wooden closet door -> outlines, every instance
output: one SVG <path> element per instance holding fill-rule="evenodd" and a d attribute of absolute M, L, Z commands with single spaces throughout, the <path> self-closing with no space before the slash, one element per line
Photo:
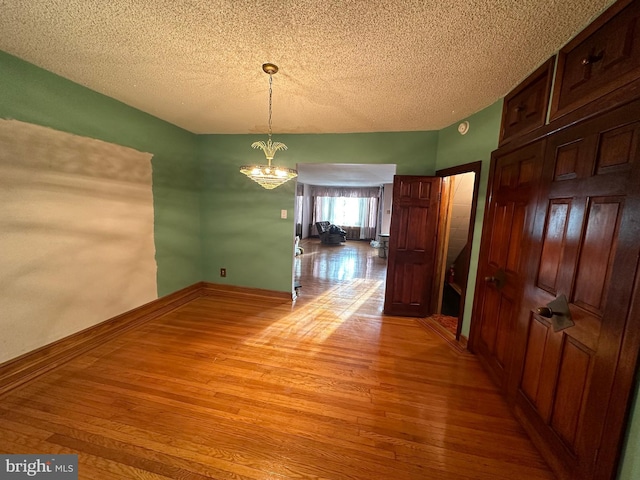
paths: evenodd
<path fill-rule="evenodd" d="M 523 281 L 523 260 L 535 208 L 534 200 L 543 163 L 544 143 L 538 142 L 505 154 L 494 154 L 490 175 L 492 179 L 483 230 L 474 311 L 474 320 L 471 338 L 473 352 L 477 353 L 498 384 L 505 388 L 508 375 L 512 368 L 512 348 L 515 331 L 515 321 L 520 303 Z"/>
<path fill-rule="evenodd" d="M 424 317 L 434 312 L 432 302 L 436 261 L 437 231 L 439 215 L 439 204 L 442 178 L 438 177 L 418 176 L 396 176 L 394 178 L 392 215 L 390 229 L 387 276 L 384 308 L 384 312 L 391 315 Z"/>
<path fill-rule="evenodd" d="M 542 183 L 543 187 L 538 202 L 522 307 L 518 323 L 518 338 L 515 363 L 520 366 L 514 386 L 516 413 L 562 479 L 612 478 L 614 471 L 616 451 L 607 458 L 598 457 L 602 445 L 619 444 L 631 380 L 616 378 L 621 368 L 632 371 L 637 357 L 619 358 L 626 330 L 634 323 L 638 330 L 638 314 L 629 313 L 634 281 L 637 277 L 640 242 L 639 173 L 640 109 L 636 106 L 598 118 L 548 137 Z M 543 307 L 561 295 L 565 295 L 575 325 L 562 329 L 554 323 L 559 317 L 546 318 L 537 313 L 537 307 Z M 616 427 L 604 429 L 606 422 Z M 632 362 L 631 368 L 623 362 Z"/>

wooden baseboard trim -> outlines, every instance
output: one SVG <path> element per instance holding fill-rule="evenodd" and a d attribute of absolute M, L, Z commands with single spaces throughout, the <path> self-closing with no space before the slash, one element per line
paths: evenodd
<path fill-rule="evenodd" d="M 279 300 L 291 302 L 293 298 L 293 293 L 289 292 L 277 291 L 255 288 L 230 285 L 218 284 L 207 282 L 202 282 L 202 295 L 209 295 L 223 294 L 232 295 L 245 295 L 263 297 L 275 300 Z"/>
<path fill-rule="evenodd" d="M 0 397 L 11 390 L 59 366 L 84 353 L 123 333 L 171 311 L 190 301 L 203 295 L 204 283 L 200 282 L 160 298 L 98 324 L 8 361 L 0 365 Z"/>
<path fill-rule="evenodd" d="M 471 354 L 467 349 L 467 338 L 461 335 L 459 340 L 456 340 L 453 334 L 435 320 L 428 317 L 424 317 L 422 318 L 416 318 L 416 321 L 422 326 L 432 331 L 442 338 L 445 342 L 457 352 L 461 354 Z"/>

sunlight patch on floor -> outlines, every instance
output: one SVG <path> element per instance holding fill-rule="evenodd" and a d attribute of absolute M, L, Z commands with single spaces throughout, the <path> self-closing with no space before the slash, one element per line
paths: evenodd
<path fill-rule="evenodd" d="M 365 302 L 378 292 L 384 282 L 381 280 L 358 279 L 351 282 L 356 290 L 365 289 L 362 295 L 355 300 L 348 308 L 339 315 L 342 321 L 344 321 L 351 317 Z"/>
<path fill-rule="evenodd" d="M 317 351 L 312 345 L 321 346 L 344 322 L 348 320 L 374 295 L 378 293 L 383 282 L 381 280 L 357 279 L 349 282 L 350 288 L 343 285 L 336 285 L 318 297 L 311 303 L 301 307 L 293 306 L 290 313 L 263 330 L 260 334 L 249 338 L 242 343 L 248 346 L 263 346 L 284 342 L 298 344 L 305 343 L 305 349 L 309 349 L 313 354 Z M 340 294 L 346 287 L 362 293 L 355 298 L 351 298 Z"/>

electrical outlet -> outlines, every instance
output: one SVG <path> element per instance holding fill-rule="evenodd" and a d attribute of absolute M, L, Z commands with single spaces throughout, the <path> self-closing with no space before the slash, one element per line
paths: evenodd
<path fill-rule="evenodd" d="M 220 276 L 222 277 L 226 277 L 226 268 L 221 268 L 220 271 Z"/>

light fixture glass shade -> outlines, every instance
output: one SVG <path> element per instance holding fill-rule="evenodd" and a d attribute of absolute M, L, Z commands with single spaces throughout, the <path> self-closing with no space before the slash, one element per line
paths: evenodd
<path fill-rule="evenodd" d="M 271 166 L 270 161 L 268 165 L 245 165 L 240 168 L 240 172 L 247 176 L 254 181 L 266 189 L 273 189 L 298 176 L 296 170 L 290 169 L 288 168 Z"/>

